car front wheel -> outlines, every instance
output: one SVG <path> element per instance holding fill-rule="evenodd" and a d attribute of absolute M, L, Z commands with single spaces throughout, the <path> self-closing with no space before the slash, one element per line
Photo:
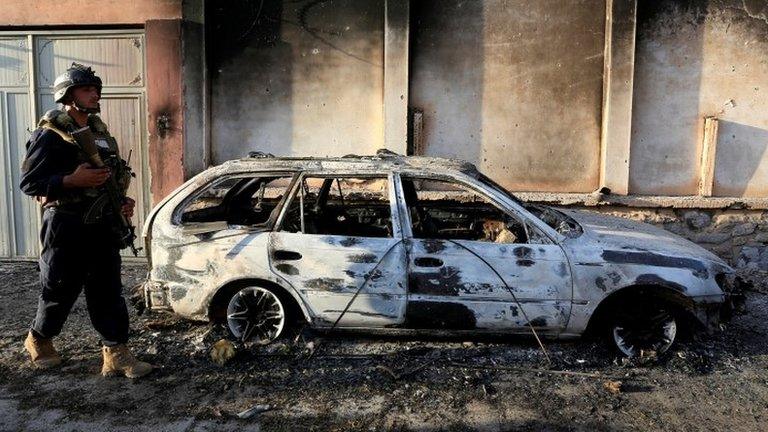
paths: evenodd
<path fill-rule="evenodd" d="M 610 327 L 610 336 L 616 348 L 624 355 L 628 357 L 642 357 L 650 355 L 659 355 L 665 352 L 674 344 L 679 332 L 678 321 L 673 313 L 665 307 L 645 305 L 628 306 L 617 312 Z"/>
<path fill-rule="evenodd" d="M 286 326 L 286 306 L 276 293 L 264 288 L 251 286 L 243 288 L 236 292 L 230 300 L 227 309 L 227 325 L 233 336 L 244 343 L 259 345 L 269 344 L 281 336 Z"/>

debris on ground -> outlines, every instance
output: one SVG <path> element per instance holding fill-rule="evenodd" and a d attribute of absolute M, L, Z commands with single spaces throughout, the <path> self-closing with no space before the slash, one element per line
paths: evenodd
<path fill-rule="evenodd" d="M 623 382 L 619 381 L 608 380 L 603 383 L 603 387 L 611 393 L 613 394 L 617 394 L 621 393 L 622 386 Z"/>
<path fill-rule="evenodd" d="M 138 316 L 131 311 L 131 345 L 140 359 L 163 367 L 139 383 L 129 385 L 119 380 L 100 380 L 99 338 L 91 327 L 87 307 L 82 297 L 75 305 L 62 334 L 53 342 L 65 360 L 65 367 L 41 373 L 32 369 L 20 347 L 36 308 L 38 273 L 30 263 L 1 263 L 0 268 L 0 404 L 0 430 L 234 430 L 516 430 L 699 430 L 703 424 L 714 430 L 761 430 L 768 419 L 768 318 L 768 294 L 747 291 L 747 314 L 737 315 L 723 331 L 686 340 L 648 364 L 624 360 L 599 339 L 545 342 L 553 363 L 548 365 L 536 341 L 528 337 L 412 337 L 317 332 L 307 329 L 270 345 L 237 347 L 236 355 L 220 366 L 212 361 L 212 348 L 229 334 L 223 325 L 187 321 L 168 314 L 153 312 Z M 126 266 L 124 281 L 127 287 L 146 276 L 146 268 Z M 249 421 L 236 415 L 254 409 Z M 47 423 L 35 426 L 41 417 Z"/>
<path fill-rule="evenodd" d="M 218 365 L 222 366 L 228 361 L 234 357 L 236 353 L 236 348 L 233 342 L 229 340 L 225 339 L 221 339 L 214 344 L 210 351 L 211 359 Z"/>
<path fill-rule="evenodd" d="M 242 419 L 247 419 L 252 417 L 255 415 L 268 411 L 272 409 L 272 405 L 256 405 L 252 407 L 237 414 L 237 418 L 238 417 Z"/>

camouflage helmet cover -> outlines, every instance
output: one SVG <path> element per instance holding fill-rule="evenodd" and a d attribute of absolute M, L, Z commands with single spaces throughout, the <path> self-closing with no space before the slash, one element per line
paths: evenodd
<path fill-rule="evenodd" d="M 91 68 L 77 63 L 73 63 L 70 67 L 56 78 L 54 82 L 54 98 L 56 103 L 61 103 L 70 88 L 81 86 L 86 86 L 90 85 L 95 86 L 100 94 L 102 89 L 102 80 L 97 76 Z"/>

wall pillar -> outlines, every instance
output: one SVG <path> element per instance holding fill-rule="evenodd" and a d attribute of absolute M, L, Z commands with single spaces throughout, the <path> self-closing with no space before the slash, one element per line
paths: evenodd
<path fill-rule="evenodd" d="M 405 155 L 407 150 L 408 100 L 408 72 L 409 40 L 409 0 L 385 0 L 384 51 L 384 95 L 383 100 L 384 108 L 384 144 L 387 149 Z"/>
<path fill-rule="evenodd" d="M 606 38 L 605 51 L 601 145 L 600 186 L 610 188 L 612 193 L 624 195 L 629 194 L 629 170 L 632 114 L 636 27 L 637 0 L 606 0 Z"/>
<path fill-rule="evenodd" d="M 145 26 L 147 68 L 147 99 L 149 142 L 150 188 L 153 204 L 159 201 L 184 181 L 183 156 L 183 139 L 184 123 L 183 108 L 181 42 L 181 19 L 171 20 L 148 20 Z"/>
<path fill-rule="evenodd" d="M 183 132 L 183 154 L 184 178 L 188 179 L 207 168 L 211 164 L 210 149 L 210 86 L 208 78 L 208 67 L 206 63 L 205 26 L 205 13 L 204 0 L 188 0 L 183 2 L 183 16 L 181 49 L 183 82 L 183 116 L 185 126 Z"/>

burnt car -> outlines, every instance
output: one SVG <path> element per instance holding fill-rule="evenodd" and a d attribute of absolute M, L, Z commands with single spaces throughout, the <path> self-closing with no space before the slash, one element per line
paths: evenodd
<path fill-rule="evenodd" d="M 264 155 L 231 161 L 206 170 L 177 189 L 155 207 L 148 218 L 143 233 L 150 265 L 149 277 L 142 287 L 147 308 L 170 311 L 193 320 L 223 320 L 235 338 L 253 344 L 266 344 L 280 337 L 290 326 L 303 323 L 317 329 L 351 329 L 368 331 L 530 334 L 562 339 L 579 337 L 589 330 L 604 333 L 620 352 L 630 357 L 646 351 L 663 352 L 673 344 L 683 329 L 717 329 L 734 278 L 733 271 L 723 260 L 685 239 L 646 224 L 590 212 L 561 209 L 524 203 L 466 162 L 439 158 L 401 156 L 382 150 L 376 156 L 332 158 L 281 158 Z"/>

